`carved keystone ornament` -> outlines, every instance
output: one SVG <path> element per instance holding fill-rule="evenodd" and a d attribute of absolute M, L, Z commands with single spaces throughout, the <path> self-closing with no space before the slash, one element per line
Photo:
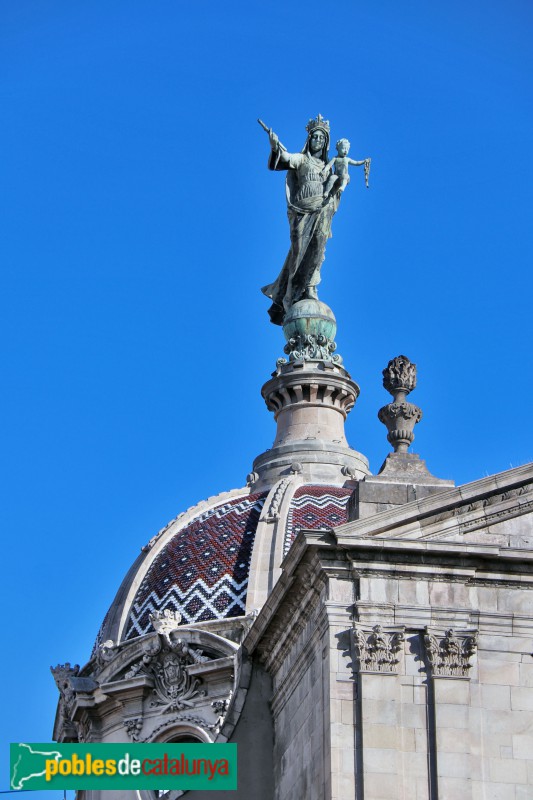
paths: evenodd
<path fill-rule="evenodd" d="M 156 610 L 148 616 L 155 631 L 164 636 L 168 643 L 170 644 L 170 633 L 178 628 L 182 620 L 182 616 L 178 611 L 174 611 L 170 609 L 165 609 L 161 611 Z"/>

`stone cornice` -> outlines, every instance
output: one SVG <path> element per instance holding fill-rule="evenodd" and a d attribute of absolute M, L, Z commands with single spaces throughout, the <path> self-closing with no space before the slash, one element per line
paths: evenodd
<path fill-rule="evenodd" d="M 415 501 L 405 504 L 364 519 L 344 524 L 334 529 L 338 543 L 348 544 L 355 539 L 385 535 L 398 538 L 419 539 L 434 535 L 461 533 L 525 513 L 533 509 L 533 463 L 523 466 Z"/>
<path fill-rule="evenodd" d="M 287 654 L 289 657 L 284 664 L 284 673 L 281 677 L 277 674 L 275 684 L 275 696 L 271 703 L 272 710 L 274 717 L 278 715 L 292 694 L 300 684 L 302 675 L 309 661 L 315 658 L 318 645 L 328 628 L 327 614 L 320 614 L 313 628 L 311 636 L 307 639 L 301 648 L 291 658 L 286 645 L 279 654 L 283 659 Z M 279 658 L 273 666 L 278 666 Z M 293 644 L 290 639 L 286 644 Z"/>
<path fill-rule="evenodd" d="M 331 531 L 300 531 L 282 564 L 282 574 L 246 637 L 245 645 L 249 652 L 254 651 L 294 584 L 296 572 L 303 560 L 309 561 L 314 552 L 324 576 L 331 574 L 345 578 L 347 570 L 355 578 L 357 569 L 392 571 L 396 577 L 417 578 L 423 565 L 423 572 L 456 581 L 528 588 L 533 588 L 533 549 L 507 547 L 494 543 L 474 543 L 421 538 L 421 520 L 497 495 L 499 504 L 513 503 L 521 511 L 526 493 L 509 495 L 513 490 L 519 491 L 533 482 L 533 463 L 494 476 L 377 514 L 372 517 L 340 526 Z M 477 513 L 490 507 L 481 505 Z M 492 514 L 497 505 L 490 508 Z"/>
<path fill-rule="evenodd" d="M 519 570 L 522 563 L 527 571 L 531 570 L 530 562 L 533 561 L 533 549 L 509 548 L 496 545 L 457 542 L 442 540 L 399 540 L 395 538 L 379 538 L 374 539 L 354 540 L 339 542 L 339 546 L 350 551 L 355 551 L 359 554 L 365 551 L 388 553 L 395 553 L 410 554 L 410 561 L 413 554 L 420 553 L 441 557 L 450 556 L 468 559 L 469 563 L 477 557 L 485 560 L 495 558 L 504 562 L 501 566 L 508 569 L 515 565 Z"/>
<path fill-rule="evenodd" d="M 359 574 L 382 576 L 388 573 L 398 579 L 418 579 L 426 577 L 432 580 L 517 587 L 525 589 L 533 589 L 533 551 L 453 542 L 399 540 L 395 539 L 358 539 L 342 545 L 340 552 L 332 534 L 314 531 L 310 532 L 301 531 L 284 561 L 282 575 L 251 628 L 244 643 L 249 652 L 253 652 L 274 619 L 287 594 L 294 592 L 295 573 L 304 556 L 313 550 L 318 557 L 319 569 L 324 576 L 349 577 L 356 579 Z"/>
<path fill-rule="evenodd" d="M 387 540 L 365 540 L 353 543 L 346 555 L 352 566 L 354 578 L 362 575 L 398 579 L 440 581 L 497 587 L 505 586 L 533 590 L 533 551 L 528 551 L 478 545 L 434 541 L 430 542 Z"/>
<path fill-rule="evenodd" d="M 297 581 L 287 600 L 279 610 L 261 639 L 258 649 L 259 655 L 269 673 L 274 674 L 278 671 L 292 650 L 298 638 L 317 609 L 324 581 L 319 569 L 313 569 L 307 563 L 299 572 Z"/>
<path fill-rule="evenodd" d="M 287 594 L 290 594 L 290 602 L 291 608 L 295 606 L 295 602 L 311 589 L 315 591 L 314 586 L 317 581 L 319 569 L 310 569 L 309 563 L 312 556 L 307 559 L 307 563 L 301 564 L 300 557 L 294 564 L 294 568 L 289 570 L 286 566 L 292 552 L 295 548 L 296 541 L 292 546 L 287 557 L 283 561 L 284 568 L 279 579 L 250 629 L 243 642 L 244 648 L 250 653 L 254 652 L 258 644 L 263 638 L 272 621 L 276 616 L 279 609 Z M 306 548 L 305 540 L 298 533 L 297 540 L 300 553 L 305 552 Z M 286 616 L 286 610 L 282 616 Z"/>

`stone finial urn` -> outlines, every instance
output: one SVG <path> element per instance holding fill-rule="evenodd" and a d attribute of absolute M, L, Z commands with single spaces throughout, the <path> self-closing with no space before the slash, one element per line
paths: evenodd
<path fill-rule="evenodd" d="M 388 433 L 387 438 L 396 452 L 405 454 L 415 437 L 413 431 L 415 424 L 419 422 L 422 417 L 421 409 L 405 400 L 407 396 L 416 386 L 416 366 L 406 356 L 400 355 L 390 361 L 383 373 L 383 386 L 393 397 L 393 402 L 381 408 L 378 413 L 379 420 L 387 427 Z"/>

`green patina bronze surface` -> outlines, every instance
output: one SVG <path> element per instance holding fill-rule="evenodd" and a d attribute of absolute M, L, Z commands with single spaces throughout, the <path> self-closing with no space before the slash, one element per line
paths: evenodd
<path fill-rule="evenodd" d="M 342 362 L 341 356 L 334 354 L 336 347 L 334 340 L 336 332 L 336 322 L 334 314 L 328 306 L 317 299 L 306 299 L 297 302 L 291 306 L 286 315 L 283 325 L 283 330 L 287 343 L 284 348 L 284 352 L 289 356 L 290 361 L 299 360 L 320 360 Z M 286 363 L 286 359 L 279 359 L 277 364 Z"/>
<path fill-rule="evenodd" d="M 305 299 L 297 302 L 290 308 L 285 317 L 283 327 L 284 334 L 287 341 L 298 336 L 303 337 L 309 335 L 315 336 L 323 335 L 328 341 L 333 341 L 336 333 L 336 319 L 331 309 L 324 303 L 318 300 L 310 299 Z"/>
<path fill-rule="evenodd" d="M 343 193 L 350 180 L 348 165 L 364 166 L 367 180 L 370 166 L 370 159 L 356 161 L 348 157 L 350 142 L 344 137 L 337 142 L 337 156 L 329 160 L 330 123 L 319 114 L 315 119 L 310 119 L 306 127 L 307 139 L 300 153 L 291 153 L 281 144 L 277 135 L 259 119 L 260 126 L 268 133 L 271 147 L 268 163 L 269 170 L 286 172 L 286 195 L 291 245 L 281 271 L 275 281 L 263 287 L 261 291 L 273 301 L 268 313 L 273 323 L 284 326 L 292 306 L 305 299 L 318 300 L 317 289 L 321 279 L 321 270 L 327 242 L 332 235 L 331 230 L 333 217 L 337 210 Z"/>

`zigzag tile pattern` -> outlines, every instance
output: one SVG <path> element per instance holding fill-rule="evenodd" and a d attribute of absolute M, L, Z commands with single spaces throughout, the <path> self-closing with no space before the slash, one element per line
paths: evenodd
<path fill-rule="evenodd" d="M 100 646 L 104 642 L 104 637 L 103 635 L 110 615 L 111 609 L 108 609 L 105 616 L 103 621 L 98 631 L 97 635 L 91 654 L 91 659 L 95 656 Z"/>
<path fill-rule="evenodd" d="M 184 624 L 244 615 L 251 553 L 259 518 L 267 493 L 261 493 L 233 499 L 198 516 L 182 530 L 178 531 L 153 562 L 136 594 L 126 628 L 125 640 L 150 632 L 149 614 L 156 610 L 170 609 L 180 611 Z"/>
<path fill-rule="evenodd" d="M 284 542 L 284 551 L 285 555 L 300 529 L 312 530 L 323 529 L 328 530 L 346 522 L 347 522 L 347 502 L 353 490 L 347 488 L 322 485 L 304 485 L 297 488 L 291 502 L 288 516 Z"/>

